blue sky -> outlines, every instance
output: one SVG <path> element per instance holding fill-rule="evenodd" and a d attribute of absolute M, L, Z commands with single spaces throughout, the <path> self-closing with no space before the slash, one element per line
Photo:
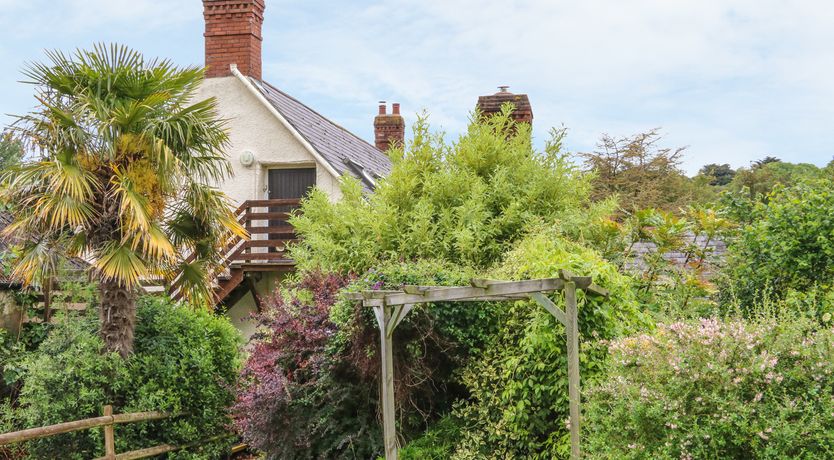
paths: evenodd
<path fill-rule="evenodd" d="M 535 117 L 533 134 L 540 146 L 553 125 L 569 128 L 567 146 L 571 152 L 592 150 L 603 132 L 619 137 L 661 126 L 666 147 L 688 146 L 683 167 L 692 174 L 703 164 L 715 162 L 743 166 L 768 154 L 791 162 L 828 163 L 834 154 L 834 7 L 825 1 L 577 0 L 396 0 L 382 1 L 268 0 L 264 30 L 264 78 L 365 139 L 372 139 L 372 121 L 378 99 L 401 103 L 408 122 L 417 111 L 428 110 L 433 125 L 454 136 L 463 130 L 478 95 L 490 94 L 502 83 L 530 96 Z M 200 0 L 0 0 L 0 114 L 22 114 L 34 104 L 29 86 L 17 83 L 24 62 L 43 59 L 43 48 L 69 50 L 99 42 L 122 42 L 150 56 L 164 56 L 182 64 L 203 64 L 202 7 Z"/>

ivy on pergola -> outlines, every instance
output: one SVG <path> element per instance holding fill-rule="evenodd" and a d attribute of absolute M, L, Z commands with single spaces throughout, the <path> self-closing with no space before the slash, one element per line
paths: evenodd
<path fill-rule="evenodd" d="M 398 460 L 398 443 L 395 424 L 393 357 L 393 332 L 415 305 L 440 302 L 533 300 L 543 307 L 565 326 L 567 338 L 570 416 L 571 459 L 578 459 L 580 455 L 579 442 L 580 413 L 579 366 L 579 347 L 576 290 L 580 289 L 591 295 L 608 297 L 608 291 L 595 285 L 591 277 L 577 276 L 562 269 L 559 278 L 534 279 L 518 281 L 505 281 L 473 279 L 470 286 L 420 286 L 408 285 L 399 290 L 369 290 L 348 294 L 351 300 L 361 301 L 364 306 L 373 307 L 380 332 L 382 379 L 382 392 L 381 396 L 383 419 L 385 455 L 386 460 Z M 553 292 L 564 292 L 566 308 L 564 312 L 545 295 Z"/>

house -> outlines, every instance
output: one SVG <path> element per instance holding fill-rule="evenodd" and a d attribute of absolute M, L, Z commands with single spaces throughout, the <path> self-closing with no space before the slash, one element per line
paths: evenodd
<path fill-rule="evenodd" d="M 389 115 L 386 103 L 381 103 L 375 121 L 375 146 L 368 143 L 262 78 L 262 26 L 266 4 L 264 0 L 204 0 L 206 78 L 197 95 L 199 99 L 216 97 L 220 116 L 228 120 L 230 141 L 227 151 L 235 175 L 219 185 L 238 207 L 238 214 L 251 233 L 251 242 L 236 241 L 230 245 L 228 255 L 228 273 L 219 282 L 218 297 L 230 316 L 247 336 L 252 332 L 252 326 L 239 322 L 258 309 L 259 296 L 267 295 L 281 278 L 294 269 L 294 262 L 285 256 L 284 247 L 294 239 L 294 234 L 286 219 L 301 198 L 315 185 L 336 201 L 340 198 L 340 178 L 347 175 L 358 179 L 367 191 L 373 191 L 376 180 L 390 171 L 391 163 L 383 151 L 396 142 L 403 142 L 405 124 L 397 103 Z"/>
<path fill-rule="evenodd" d="M 230 143 L 226 152 L 231 160 L 234 175 L 219 185 L 238 207 L 236 212 L 251 234 L 251 241 L 233 241 L 229 246 L 227 257 L 228 272 L 218 282 L 218 300 L 246 336 L 253 332 L 253 325 L 244 320 L 259 309 L 259 297 L 268 294 L 283 277 L 294 269 L 294 263 L 283 249 L 296 238 L 286 219 L 302 197 L 314 186 L 326 192 L 332 200 L 340 199 L 340 178 L 347 175 L 355 178 L 371 193 L 378 179 L 390 171 L 391 163 L 385 153 L 391 145 L 404 142 L 405 123 L 397 103 L 392 104 L 391 114 L 383 100 L 374 119 L 374 145 L 370 144 L 262 78 L 262 28 L 266 0 L 203 0 L 205 25 L 205 50 L 206 78 L 197 95 L 200 99 L 213 97 L 217 99 L 220 116 L 228 120 Z M 503 102 L 513 102 L 517 108 L 513 115 L 517 121 L 532 122 L 532 112 L 527 95 L 514 95 L 502 86 L 497 94 L 480 97 L 477 105 L 485 116 L 499 111 Z"/>

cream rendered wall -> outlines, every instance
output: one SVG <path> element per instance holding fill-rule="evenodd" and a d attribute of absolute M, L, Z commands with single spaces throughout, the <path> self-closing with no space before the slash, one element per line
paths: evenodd
<path fill-rule="evenodd" d="M 338 179 L 331 175 L 292 134 L 236 76 L 205 79 L 196 96 L 197 100 L 213 97 L 217 98 L 219 115 L 228 121 L 230 142 L 226 152 L 231 162 L 234 175 L 219 186 L 238 205 L 248 199 L 267 199 L 267 170 L 271 168 L 292 167 L 316 167 L 316 185 L 330 196 L 331 200 L 338 200 L 341 196 Z M 248 317 L 257 310 L 251 294 L 247 293 L 242 299 L 228 309 L 227 315 L 244 338 L 248 340 L 255 331 L 255 323 Z M 263 273 L 263 277 L 255 283 L 258 294 L 263 297 L 268 296 L 283 276 L 276 273 Z M 241 152 L 249 150 L 254 154 L 255 163 L 247 168 L 239 162 Z"/>
<path fill-rule="evenodd" d="M 232 165 L 234 176 L 224 181 L 221 187 L 237 204 L 250 199 L 267 199 L 267 183 L 266 176 L 268 168 L 316 166 L 316 185 L 336 201 L 340 198 L 338 178 L 333 177 L 269 110 L 264 104 L 255 97 L 236 76 L 205 79 L 196 96 L 198 100 L 213 97 L 217 98 L 219 115 L 228 120 L 230 143 L 226 150 Z M 248 150 L 254 154 L 255 163 L 247 168 L 238 161 L 241 153 Z"/>
<path fill-rule="evenodd" d="M 251 293 L 246 293 L 237 303 L 229 308 L 226 314 L 232 323 L 240 332 L 243 337 L 248 340 L 256 331 L 256 322 L 252 320 L 251 315 L 257 311 L 256 303 Z M 285 278 L 286 273 L 278 273 L 262 272 L 262 277 L 255 282 L 255 288 L 262 300 L 265 301 L 269 296 L 276 285 Z"/>

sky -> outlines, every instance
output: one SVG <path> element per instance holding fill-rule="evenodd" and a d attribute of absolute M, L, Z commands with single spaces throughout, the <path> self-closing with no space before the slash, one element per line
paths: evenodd
<path fill-rule="evenodd" d="M 571 153 L 593 151 L 601 135 L 626 136 L 661 127 L 663 147 L 687 147 L 683 167 L 691 175 L 707 163 L 727 163 L 738 168 L 766 156 L 824 166 L 834 155 L 834 5 L 826 1 L 748 0 L 389 0 L 385 1 L 267 0 L 263 50 L 263 78 L 366 140 L 373 140 L 372 122 L 378 101 L 400 102 L 408 124 L 425 109 L 434 128 L 446 132 L 451 141 L 465 129 L 478 96 L 494 93 L 499 85 L 509 85 L 511 92 L 528 94 L 533 108 L 535 143 L 542 147 L 552 127 L 568 128 L 566 147 Z M 202 3 L 198 0 L 0 0 L 0 123 L 4 124 L 35 106 L 31 87 L 18 82 L 26 62 L 44 60 L 43 50 L 87 48 L 98 41 L 123 43 L 150 56 L 166 57 L 181 65 L 201 65 L 204 59 Z"/>

